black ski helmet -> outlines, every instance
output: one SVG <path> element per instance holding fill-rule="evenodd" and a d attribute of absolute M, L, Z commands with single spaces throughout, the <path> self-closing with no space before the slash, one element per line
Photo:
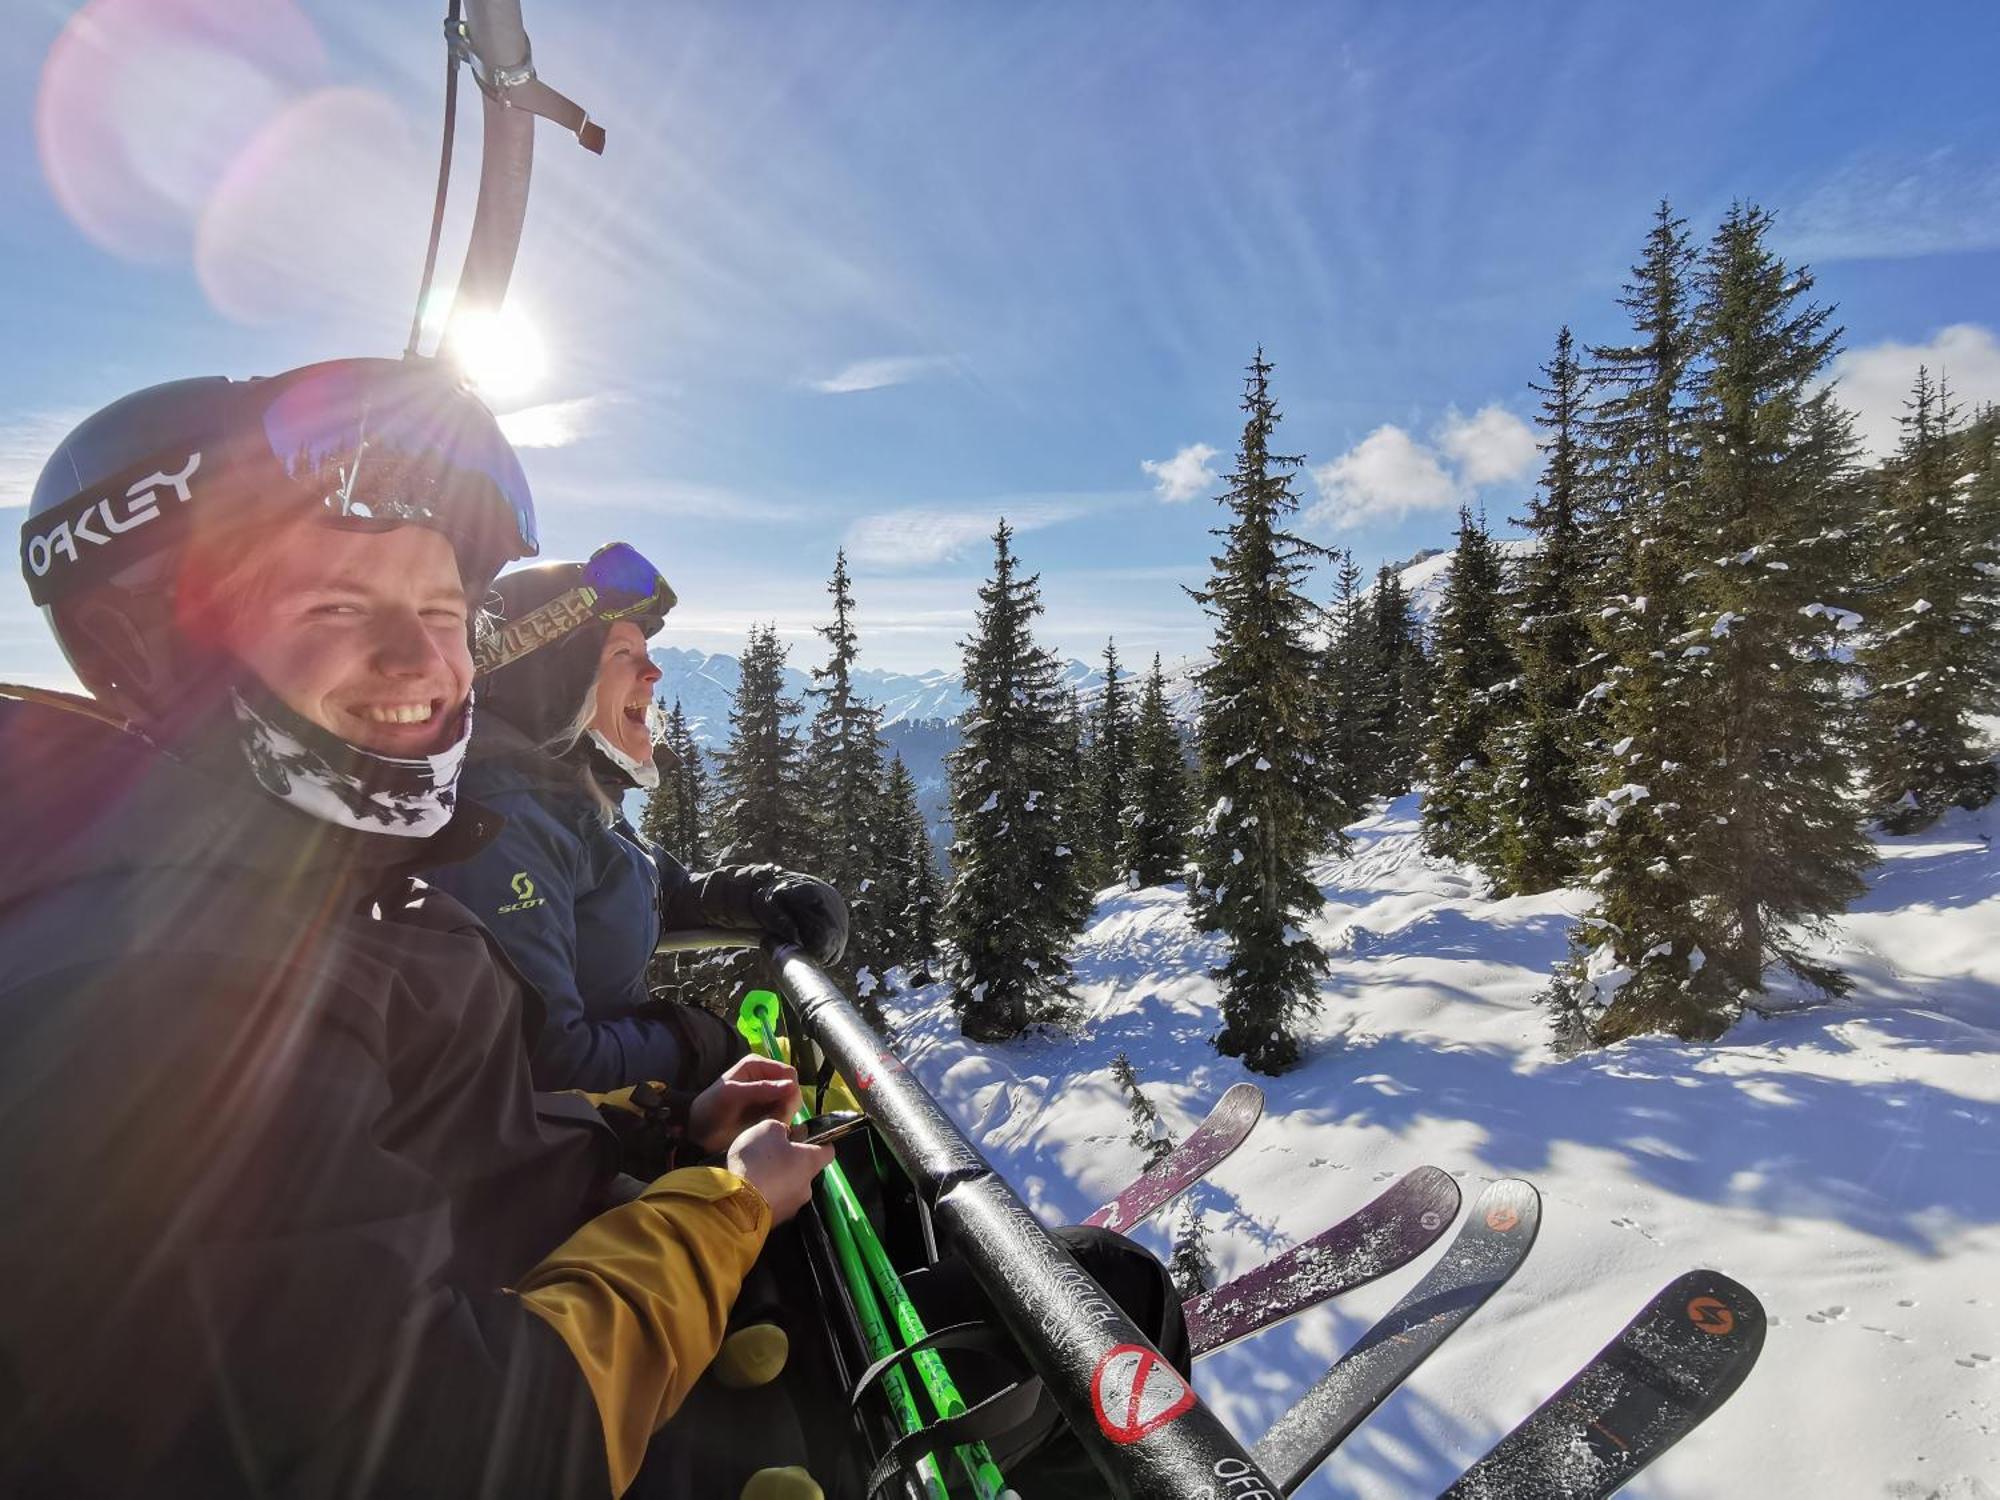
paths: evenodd
<path fill-rule="evenodd" d="M 635 624 L 647 639 L 658 633 L 677 596 L 652 564 L 627 543 L 611 543 L 599 548 L 587 562 L 548 561 L 505 573 L 494 583 L 502 624 L 483 642 L 477 662 L 480 710 L 500 715 L 538 744 L 550 742 L 578 721 L 594 688 L 604 643 L 612 625 L 622 620 Z"/>
<path fill-rule="evenodd" d="M 183 614 L 194 554 L 239 556 L 251 533 L 320 508 L 331 524 L 372 530 L 413 523 L 434 528 L 451 541 L 470 600 L 477 605 L 501 565 L 538 551 L 532 501 L 522 467 L 491 414 L 463 384 L 432 361 L 361 358 L 326 362 L 240 382 L 214 376 L 168 382 L 124 397 L 89 417 L 63 440 L 40 473 L 21 532 L 22 567 L 32 601 L 43 607 L 71 668 L 96 697 L 146 721 L 166 718 L 219 668 L 214 644 L 191 637 Z"/>

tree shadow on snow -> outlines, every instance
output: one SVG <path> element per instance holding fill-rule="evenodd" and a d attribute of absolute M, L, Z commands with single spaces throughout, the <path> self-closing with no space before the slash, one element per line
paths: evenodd
<path fill-rule="evenodd" d="M 1876 1046 L 1963 1050 L 1962 1025 L 1934 1014 L 1835 1008 L 1774 1022 L 1748 1021 L 1721 1043 L 1699 1049 L 1665 1040 L 1643 1040 L 1570 1060 L 1525 1066 L 1518 1051 L 1391 1035 L 1352 1034 L 1307 1061 L 1329 1088 L 1325 1113 L 1333 1122 L 1405 1131 L 1424 1118 L 1464 1121 L 1484 1131 L 1480 1164 L 1495 1173 L 1533 1177 L 1564 1144 L 1614 1152 L 1631 1175 L 1680 1197 L 1780 1216 L 1831 1220 L 1927 1254 L 1940 1254 L 1957 1226 L 2000 1223 L 2000 1117 L 1988 1103 L 1911 1080 L 1860 1081 L 1814 1074 L 1809 1051 L 1823 1051 L 1830 1066 L 1852 1056 L 1853 1046 L 1829 1032 L 1847 1022 L 1866 1021 Z M 1366 1018 L 1365 980 L 1354 1008 Z"/>

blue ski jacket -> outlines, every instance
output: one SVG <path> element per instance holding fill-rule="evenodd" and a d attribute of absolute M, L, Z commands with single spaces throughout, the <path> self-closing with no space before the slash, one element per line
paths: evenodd
<path fill-rule="evenodd" d="M 703 1087 L 744 1049 L 726 1024 L 690 1007 L 650 999 L 646 974 L 663 926 L 756 929 L 753 898 L 779 871 L 769 866 L 722 869 L 695 878 L 672 856 L 645 840 L 621 814 L 607 825 L 585 778 L 593 773 L 576 758 L 548 756 L 506 719 L 481 712 L 460 787 L 465 797 L 506 818 L 502 832 L 479 853 L 430 877 L 478 915 L 544 1001 L 544 1022 L 529 1051 L 537 1088 L 605 1091 L 654 1079 L 682 1089 Z"/>

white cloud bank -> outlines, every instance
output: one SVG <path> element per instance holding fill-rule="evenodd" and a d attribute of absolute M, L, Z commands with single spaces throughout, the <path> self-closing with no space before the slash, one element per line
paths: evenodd
<path fill-rule="evenodd" d="M 922 567 L 954 560 L 974 545 L 990 538 L 1002 516 L 1017 534 L 1068 521 L 1083 513 L 1083 504 L 1067 501 L 1011 500 L 971 509 L 910 508 L 860 517 L 848 526 L 842 543 L 851 561 L 858 566 L 889 569 Z"/>
<path fill-rule="evenodd" d="M 1193 443 L 1178 450 L 1172 458 L 1164 460 L 1141 459 L 1140 468 L 1155 479 L 1155 494 L 1163 501 L 1170 503 L 1185 502 L 1210 493 L 1220 478 L 1211 463 L 1219 451 L 1206 443 Z"/>
<path fill-rule="evenodd" d="M 1895 452 L 1903 413 L 1918 366 L 1926 367 L 1934 379 L 1942 377 L 1965 418 L 1981 405 L 2000 402 L 2000 345 L 1992 330 L 1972 323 L 1946 326 L 1923 344 L 1907 344 L 1891 341 L 1839 354 L 1831 367 L 1829 379 L 1836 384 L 1837 399 L 1856 415 L 1856 434 L 1867 453 L 1878 458 Z"/>
<path fill-rule="evenodd" d="M 907 383 L 950 368 L 954 361 L 942 356 L 905 356 L 868 359 L 850 364 L 831 377 L 811 382 L 812 388 L 825 394 L 846 394 L 884 388 Z"/>
<path fill-rule="evenodd" d="M 1421 442 L 1400 426 L 1385 424 L 1332 461 L 1309 469 L 1321 496 L 1305 515 L 1306 525 L 1335 532 L 1424 510 L 1448 509 L 1467 500 L 1482 486 L 1516 480 L 1530 471 L 1538 455 L 1532 427 L 1497 404 L 1489 404 L 1468 418 L 1452 410 L 1438 426 L 1430 443 Z"/>

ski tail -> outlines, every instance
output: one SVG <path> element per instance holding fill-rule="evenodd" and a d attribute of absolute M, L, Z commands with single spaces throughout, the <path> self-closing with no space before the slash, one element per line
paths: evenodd
<path fill-rule="evenodd" d="M 1452 1176 L 1433 1166 L 1419 1166 L 1366 1205 L 1327 1230 L 1213 1290 L 1190 1299 L 1183 1305 L 1195 1359 L 1289 1318 L 1311 1306 L 1373 1280 L 1412 1261 L 1440 1237 L 1455 1218 L 1462 1194 Z"/>
<path fill-rule="evenodd" d="M 1767 1318 L 1757 1298 L 1733 1279 L 1711 1270 L 1694 1270 L 1672 1281 L 1583 1369 L 1446 1490 L 1441 1500 L 1495 1500 L 1502 1496 L 1533 1495 L 1539 1500 L 1597 1500 L 1612 1494 L 1712 1414 L 1734 1393 L 1755 1365 L 1763 1343 Z"/>
<path fill-rule="evenodd" d="M 1201 1124 L 1176 1148 L 1082 1222 L 1086 1225 L 1127 1233 L 1186 1191 L 1242 1144 L 1260 1118 L 1264 1104 L 1263 1091 L 1253 1083 L 1240 1082 L 1229 1088 Z"/>
<path fill-rule="evenodd" d="M 1527 1257 L 1540 1227 L 1540 1196 L 1531 1183 L 1504 1178 L 1485 1187 L 1447 1252 L 1410 1292 L 1368 1330 L 1260 1440 L 1253 1455 L 1290 1495 L 1408 1376 L 1509 1279 Z"/>

